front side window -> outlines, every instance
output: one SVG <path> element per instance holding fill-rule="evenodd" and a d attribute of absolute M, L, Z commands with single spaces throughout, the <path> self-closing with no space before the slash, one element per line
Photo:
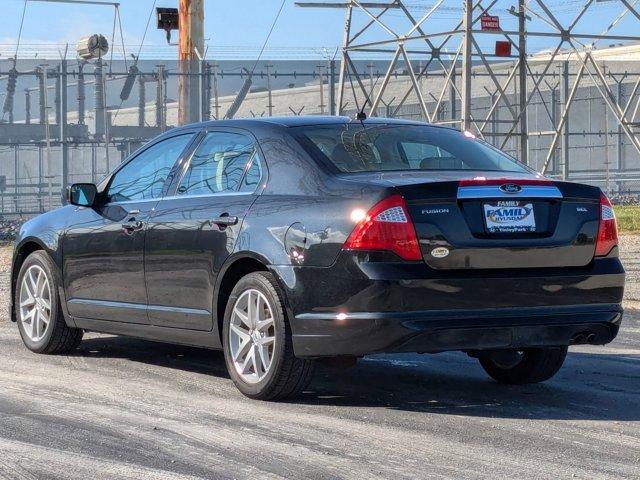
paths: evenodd
<path fill-rule="evenodd" d="M 134 158 L 116 173 L 111 182 L 108 192 L 108 197 L 110 202 L 153 199 L 161 196 L 163 187 L 170 171 L 177 160 L 193 138 L 193 134 L 186 134 L 173 137 L 160 142 L 145 150 Z"/>
<path fill-rule="evenodd" d="M 292 128 L 294 136 L 311 155 L 333 165 L 342 172 L 354 172 L 402 170 L 467 170 L 521 172 L 529 172 L 526 167 L 502 152 L 480 140 L 472 138 L 452 129 L 424 125 L 362 124 L 358 122 L 344 124 L 303 126 Z"/>
<path fill-rule="evenodd" d="M 192 158 L 189 166 L 178 188 L 178 195 L 200 195 L 226 193 L 240 191 L 254 192 L 262 176 L 259 155 L 251 138 L 243 134 L 220 132 L 210 132 L 205 138 L 197 149 Z"/>

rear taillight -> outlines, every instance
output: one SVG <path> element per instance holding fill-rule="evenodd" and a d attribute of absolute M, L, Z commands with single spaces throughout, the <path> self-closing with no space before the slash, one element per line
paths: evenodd
<path fill-rule="evenodd" d="M 608 198 L 601 192 L 600 201 L 600 219 L 597 239 L 596 242 L 595 256 L 606 256 L 618 243 L 618 238 L 616 221 L 613 207 Z"/>
<path fill-rule="evenodd" d="M 405 201 L 401 195 L 393 195 L 375 204 L 358 223 L 343 246 L 344 250 L 390 251 L 395 253 L 404 260 L 418 261 L 422 258 L 414 226 L 408 213 Z"/>

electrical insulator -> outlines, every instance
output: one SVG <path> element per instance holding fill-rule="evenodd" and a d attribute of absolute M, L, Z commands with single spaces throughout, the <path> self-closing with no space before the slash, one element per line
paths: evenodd
<path fill-rule="evenodd" d="M 123 102 L 128 99 L 130 95 L 139 71 L 138 67 L 135 65 L 131 65 L 129 68 L 129 72 L 124 84 L 122 90 L 120 94 L 120 98 Z"/>
<path fill-rule="evenodd" d="M 9 113 L 13 111 L 14 99 L 16 89 L 18 73 L 16 69 L 12 68 L 8 74 L 7 88 L 6 95 L 3 108 L 3 113 Z"/>
<path fill-rule="evenodd" d="M 248 93 L 252 84 L 252 78 L 251 74 L 248 70 L 244 69 L 243 70 L 248 76 L 233 102 L 230 106 L 224 118 L 227 119 L 232 119 L 239 109 Z"/>
<path fill-rule="evenodd" d="M 81 58 L 87 60 L 104 57 L 108 53 L 109 47 L 107 39 L 102 34 L 95 34 L 81 39 L 80 39 L 76 47 L 77 54 Z"/>

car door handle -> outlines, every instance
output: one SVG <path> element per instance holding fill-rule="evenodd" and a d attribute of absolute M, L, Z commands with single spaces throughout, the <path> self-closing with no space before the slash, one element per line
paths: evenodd
<path fill-rule="evenodd" d="M 221 215 L 220 217 L 215 218 L 211 220 L 212 223 L 223 227 L 235 225 L 238 223 L 238 217 L 234 216 L 225 215 Z"/>
<path fill-rule="evenodd" d="M 144 222 L 141 221 L 134 218 L 130 218 L 128 221 L 122 224 L 122 228 L 127 232 L 130 233 L 134 231 L 140 230 L 144 227 Z"/>

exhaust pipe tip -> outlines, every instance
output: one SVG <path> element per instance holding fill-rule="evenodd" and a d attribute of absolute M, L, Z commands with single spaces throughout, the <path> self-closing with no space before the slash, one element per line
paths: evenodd
<path fill-rule="evenodd" d="M 595 343 L 596 335 L 595 333 L 590 333 L 586 338 L 587 343 L 592 344 L 594 344 Z"/>
<path fill-rule="evenodd" d="M 580 344 L 584 343 L 585 337 L 586 336 L 582 333 L 577 333 L 579 334 L 574 335 L 571 341 L 571 344 Z"/>

